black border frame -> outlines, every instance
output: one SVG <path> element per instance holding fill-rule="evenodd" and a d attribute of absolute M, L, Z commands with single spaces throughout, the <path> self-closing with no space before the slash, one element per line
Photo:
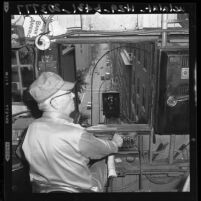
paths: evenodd
<path fill-rule="evenodd" d="M 12 180 L 11 176 L 12 170 L 12 162 L 11 158 L 12 148 L 12 136 L 10 134 L 12 130 L 11 125 L 12 120 L 11 103 L 11 96 L 9 92 L 11 92 L 11 53 L 10 54 L 11 44 L 10 40 L 11 36 L 11 14 L 19 14 L 17 7 L 19 5 L 26 5 L 27 1 L 16 1 L 14 2 L 8 2 L 8 11 L 5 10 L 5 2 L 3 2 L 3 56 L 3 77 L 2 75 L 4 94 L 4 145 L 3 143 L 4 151 L 4 170 L 3 181 L 4 185 L 3 190 L 5 200 L 21 200 L 19 201 L 28 200 L 44 200 L 42 201 L 51 200 L 86 200 L 90 199 L 111 200 L 121 200 L 125 199 L 130 200 L 155 200 L 153 201 L 162 200 L 171 200 L 194 201 L 198 200 L 197 195 L 198 190 L 197 181 L 197 108 L 197 102 L 194 101 L 197 96 L 194 90 L 195 81 L 194 77 L 194 73 L 197 57 L 197 37 L 196 33 L 197 29 L 196 14 L 196 10 L 197 6 L 195 2 L 189 3 L 151 3 L 109 2 L 61 2 L 49 2 L 45 1 L 41 2 L 37 1 L 28 3 L 29 4 L 33 3 L 38 4 L 40 8 L 45 8 L 44 4 L 58 4 L 62 8 L 66 10 L 70 8 L 69 14 L 93 14 L 84 9 L 80 11 L 80 4 L 82 3 L 84 7 L 88 4 L 92 6 L 92 10 L 96 8 L 98 4 L 108 12 L 102 10 L 101 14 L 120 14 L 123 12 L 116 11 L 112 12 L 111 5 L 126 5 L 128 4 L 135 7 L 135 9 L 132 13 L 125 12 L 122 14 L 132 14 L 167 13 L 167 11 L 160 10 L 166 6 L 169 8 L 177 6 L 183 9 L 183 11 L 176 10 L 168 13 L 189 13 L 190 21 L 189 27 L 190 37 L 189 47 L 190 57 L 190 76 L 189 80 L 190 84 L 190 144 L 191 153 L 190 151 L 191 179 L 190 192 L 185 192 L 177 193 L 179 192 L 158 193 L 154 192 L 148 193 L 106 193 L 74 194 L 24 194 L 12 193 L 11 188 L 11 184 Z M 6 161 L 6 153 L 10 154 L 10 160 Z M 153 11 L 153 5 L 158 6 L 158 11 Z M 28 14 L 26 8 L 21 13 L 25 15 Z M 53 13 L 56 14 L 68 14 L 60 11 Z M 30 14 L 34 14 L 33 10 L 30 9 Z M 45 14 L 40 11 L 36 14 Z M 151 6 L 152 10 L 149 10 L 149 5 Z M 47 14 L 53 14 L 52 12 Z"/>

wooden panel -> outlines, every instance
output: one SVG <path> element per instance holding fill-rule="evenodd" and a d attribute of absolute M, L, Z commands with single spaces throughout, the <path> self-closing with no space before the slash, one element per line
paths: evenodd
<path fill-rule="evenodd" d="M 100 125 L 92 126 L 87 128 L 87 131 L 93 133 L 97 133 L 114 132 L 136 132 L 140 133 L 149 134 L 151 130 L 150 126 L 147 124 L 110 124 L 106 125 Z"/>
<path fill-rule="evenodd" d="M 88 43 L 103 43 L 118 42 L 116 43 L 125 42 L 141 42 L 157 40 L 158 38 L 159 37 L 151 36 L 110 36 L 105 37 L 101 36 L 96 37 L 98 36 L 84 37 L 80 36 L 78 39 L 78 37 L 63 39 L 55 39 L 54 42 L 64 44 L 71 44 Z"/>

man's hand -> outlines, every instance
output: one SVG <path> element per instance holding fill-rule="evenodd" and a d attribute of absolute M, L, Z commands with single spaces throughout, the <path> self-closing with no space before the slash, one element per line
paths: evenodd
<path fill-rule="evenodd" d="M 112 141 L 116 143 L 115 144 L 119 147 L 121 147 L 123 143 L 123 141 L 122 137 L 118 134 L 115 133 L 113 137 Z"/>

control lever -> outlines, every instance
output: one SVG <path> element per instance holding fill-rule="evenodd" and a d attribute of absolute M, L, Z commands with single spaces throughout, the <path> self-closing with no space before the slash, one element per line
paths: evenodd
<path fill-rule="evenodd" d="M 189 100 L 189 95 L 184 95 L 186 96 L 180 96 L 176 97 L 174 96 L 169 96 L 167 100 L 167 102 L 168 106 L 172 107 L 176 106 L 177 102 L 181 102 Z"/>
<path fill-rule="evenodd" d="M 107 160 L 108 170 L 108 178 L 113 177 L 117 177 L 117 175 L 115 167 L 114 155 L 110 155 L 112 156 L 108 156 L 108 162 Z"/>

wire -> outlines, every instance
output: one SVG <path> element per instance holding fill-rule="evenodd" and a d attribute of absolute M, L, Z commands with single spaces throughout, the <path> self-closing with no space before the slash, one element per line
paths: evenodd
<path fill-rule="evenodd" d="M 168 184 L 172 182 L 180 177 L 184 177 L 182 176 L 184 175 L 174 176 L 169 177 L 171 176 L 166 176 L 159 179 L 160 178 L 154 178 L 150 175 L 145 174 L 145 176 L 150 182 L 155 184 L 159 184 L 163 185 L 164 184 Z"/>

